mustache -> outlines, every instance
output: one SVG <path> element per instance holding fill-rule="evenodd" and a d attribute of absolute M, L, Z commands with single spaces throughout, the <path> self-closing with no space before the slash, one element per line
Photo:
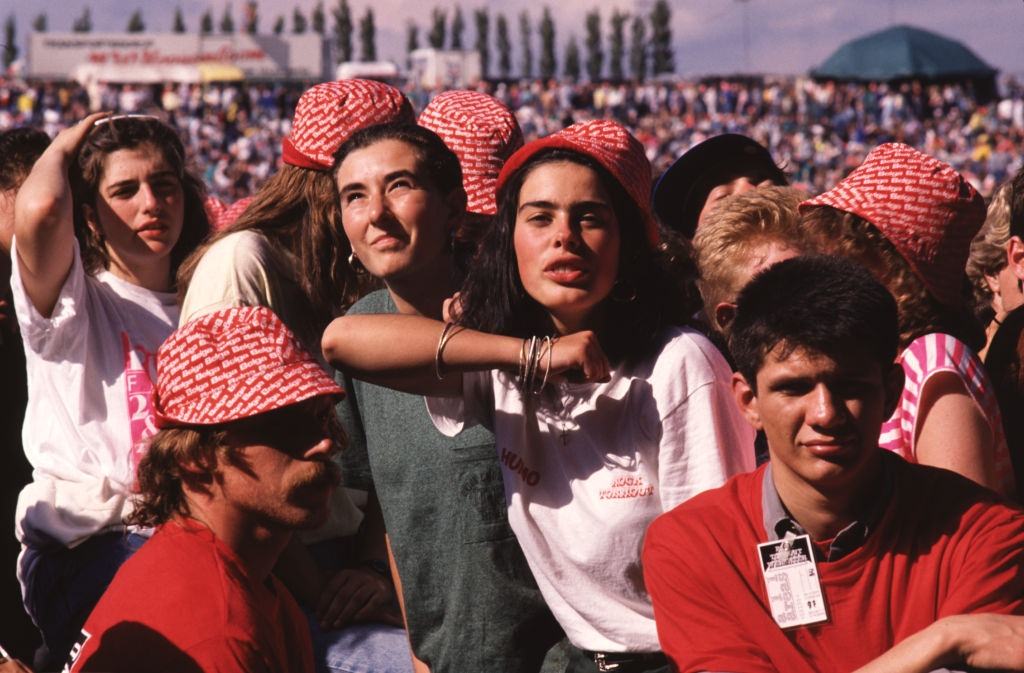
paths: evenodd
<path fill-rule="evenodd" d="M 319 461 L 312 464 L 308 473 L 294 483 L 294 487 L 300 489 L 313 487 L 314 488 L 328 487 L 333 488 L 337 487 L 341 481 L 341 470 L 335 463 L 328 461 Z"/>

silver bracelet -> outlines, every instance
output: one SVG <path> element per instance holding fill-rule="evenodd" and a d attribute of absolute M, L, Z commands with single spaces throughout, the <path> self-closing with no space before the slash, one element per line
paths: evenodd
<path fill-rule="evenodd" d="M 443 351 L 449 340 L 454 336 L 456 324 L 448 321 L 445 325 L 440 336 L 436 350 L 434 363 L 435 367 L 435 373 L 439 381 L 442 380 L 444 375 L 442 371 L 443 365 Z"/>
<path fill-rule="evenodd" d="M 538 340 L 536 336 L 530 337 L 530 344 L 527 357 L 527 369 L 524 378 L 523 384 L 524 392 L 528 395 L 531 391 L 534 377 L 536 372 L 538 348 Z"/>
<path fill-rule="evenodd" d="M 544 343 L 547 348 L 547 366 L 546 366 L 540 387 L 535 391 L 536 395 L 542 393 L 547 384 L 552 365 L 553 355 L 553 348 L 557 338 L 553 338 L 549 336 L 544 336 Z"/>

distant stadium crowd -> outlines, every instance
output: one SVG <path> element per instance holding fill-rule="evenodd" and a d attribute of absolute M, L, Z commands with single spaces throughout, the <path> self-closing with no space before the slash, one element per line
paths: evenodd
<path fill-rule="evenodd" d="M 597 118 L 610 118 L 624 123 L 644 145 L 656 175 L 690 147 L 711 136 L 725 132 L 746 134 L 768 147 L 794 182 L 815 194 L 830 188 L 862 161 L 871 148 L 889 141 L 903 142 L 954 165 L 986 197 L 1023 165 L 1018 148 L 1024 140 L 1024 86 L 1010 79 L 997 99 L 983 104 L 961 85 L 907 85 L 819 83 L 807 78 L 769 78 L 762 81 L 685 81 L 669 84 L 575 84 L 535 81 L 480 87 L 513 109 L 527 140 L 551 134 L 569 124 Z M 279 165 L 281 141 L 289 132 L 295 105 L 304 87 L 298 84 L 128 85 L 96 85 L 88 89 L 70 83 L 0 81 L 0 130 L 25 125 L 38 126 L 53 135 L 94 109 L 122 112 L 162 110 L 181 133 L 212 194 L 228 203 L 252 194 Z M 406 90 L 414 105 L 421 110 L 438 91 Z"/>

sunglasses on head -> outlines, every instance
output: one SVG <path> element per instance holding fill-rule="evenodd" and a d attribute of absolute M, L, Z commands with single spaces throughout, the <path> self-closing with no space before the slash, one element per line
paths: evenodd
<path fill-rule="evenodd" d="M 158 117 L 153 115 L 143 114 L 119 114 L 102 118 L 94 122 L 94 128 L 114 121 L 131 119 L 150 120 L 159 122 L 163 121 Z"/>

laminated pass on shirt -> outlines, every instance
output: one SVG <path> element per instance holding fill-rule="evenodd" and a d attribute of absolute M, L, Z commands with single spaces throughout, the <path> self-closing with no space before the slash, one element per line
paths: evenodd
<path fill-rule="evenodd" d="M 125 369 L 125 382 L 128 407 L 131 440 L 132 444 L 129 457 L 131 474 L 135 475 L 140 461 L 147 447 L 146 440 L 157 432 L 152 406 L 153 382 L 155 378 L 156 353 L 150 353 L 140 345 L 133 345 L 127 333 L 121 332 Z M 138 484 L 133 483 L 133 492 Z"/>
<path fill-rule="evenodd" d="M 758 553 L 772 615 L 777 624 L 783 629 L 819 623 L 827 621 L 827 612 L 809 536 L 805 534 L 780 540 L 758 544 Z"/>

